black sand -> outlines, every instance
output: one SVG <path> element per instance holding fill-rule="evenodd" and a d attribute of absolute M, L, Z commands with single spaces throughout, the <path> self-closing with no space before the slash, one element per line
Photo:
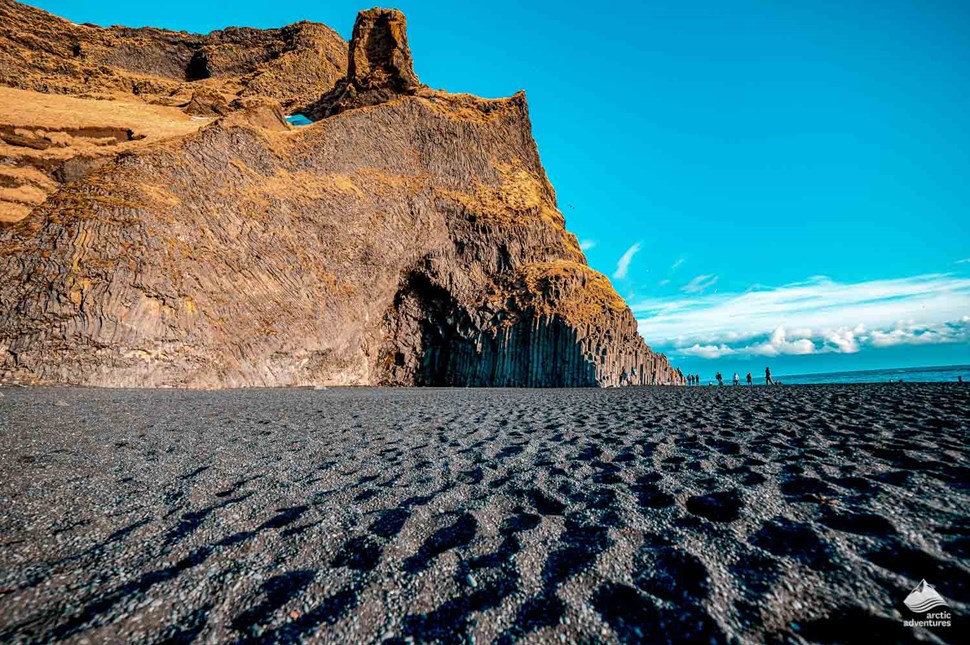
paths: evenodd
<path fill-rule="evenodd" d="M 592 390 L 273 390 L 217 392 L 0 389 L 0 642 L 67 640 L 158 642 L 164 640 L 476 641 L 837 641 L 960 641 L 960 625 L 928 631 L 902 625 L 911 615 L 901 602 L 923 577 L 945 597 L 956 620 L 970 608 L 970 457 L 970 388 L 940 383 L 858 386 Z"/>

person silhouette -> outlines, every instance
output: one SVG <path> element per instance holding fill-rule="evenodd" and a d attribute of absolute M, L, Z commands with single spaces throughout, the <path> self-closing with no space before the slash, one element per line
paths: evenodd
<path fill-rule="evenodd" d="M 721 373 L 717 372 L 715 376 L 715 378 L 719 386 L 723 385 L 723 378 Z"/>
<path fill-rule="evenodd" d="M 733 375 L 733 385 L 737 386 L 738 385 L 740 384 L 740 379 L 739 375 L 736 371 Z"/>
<path fill-rule="evenodd" d="M 765 372 L 765 379 L 766 385 L 771 385 L 774 383 L 772 379 L 770 368 L 771 367 L 766 367 Z"/>
<path fill-rule="evenodd" d="M 746 376 L 746 380 L 748 385 L 752 385 L 752 375 L 749 371 Z"/>

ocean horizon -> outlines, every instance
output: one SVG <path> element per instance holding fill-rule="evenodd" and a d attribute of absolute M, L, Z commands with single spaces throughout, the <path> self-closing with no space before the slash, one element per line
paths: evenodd
<path fill-rule="evenodd" d="M 956 382 L 961 375 L 965 381 L 970 382 L 970 365 L 956 365 L 951 366 L 908 367 L 802 374 L 787 375 L 781 374 L 774 379 L 784 384 L 835 384 L 858 383 L 882 383 L 898 381 L 909 382 Z M 764 373 L 754 374 L 756 383 L 764 383 Z"/>

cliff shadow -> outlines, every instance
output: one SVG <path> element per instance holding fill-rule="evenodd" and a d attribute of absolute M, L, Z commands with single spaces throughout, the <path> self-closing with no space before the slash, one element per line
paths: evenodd
<path fill-rule="evenodd" d="M 470 312 L 447 290 L 422 271 L 411 271 L 405 276 L 385 317 L 386 343 L 379 356 L 379 367 L 383 372 L 382 383 L 390 385 L 500 387 L 568 387 L 597 385 L 596 367 L 583 350 L 576 331 L 559 317 L 536 316 L 531 310 L 514 315 L 504 311 L 491 315 L 486 312 Z"/>

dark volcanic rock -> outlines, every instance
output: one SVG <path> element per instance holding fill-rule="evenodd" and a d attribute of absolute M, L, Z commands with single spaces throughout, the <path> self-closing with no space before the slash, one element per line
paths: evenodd
<path fill-rule="evenodd" d="M 285 81 L 257 93 L 252 75 L 230 76 L 252 68 L 253 44 L 300 36 L 286 31 L 227 30 L 203 37 L 181 35 L 162 38 L 154 30 L 116 30 L 96 34 L 147 43 L 126 62 L 169 74 L 160 42 L 178 52 L 179 79 L 192 59 L 206 63 L 188 76 L 211 76 L 188 84 L 194 93 L 186 111 L 212 119 L 190 119 L 181 111 L 162 117 L 157 106 L 145 106 L 147 142 L 136 147 L 136 128 L 92 128 L 86 147 L 61 148 L 48 160 L 20 155 L 45 182 L 40 197 L 0 233 L 0 364 L 23 380 L 116 386 L 227 386 L 331 384 L 585 386 L 617 384 L 625 372 L 633 384 L 678 383 L 682 377 L 640 339 L 633 315 L 605 277 L 589 268 L 575 237 L 567 231 L 533 141 L 525 95 L 493 100 L 434 91 L 420 85 L 413 72 L 401 13 L 375 9 L 360 14 L 343 79 L 327 94 L 324 121 L 294 130 L 287 125 L 276 97 Z M 75 149 L 100 159 L 69 183 L 59 184 L 54 172 Z M 36 24 L 74 34 L 74 26 L 31 9 Z M 223 99 L 230 85 L 235 88 L 226 116 Z M 60 131 L 37 145 L 67 140 Z M 299 33 L 323 28 L 301 23 Z M 123 115 L 142 114 L 126 103 Z"/>
<path fill-rule="evenodd" d="M 230 106 L 223 95 L 212 90 L 203 89 L 199 91 L 194 92 L 189 103 L 183 108 L 186 114 L 197 116 L 224 116 L 230 112 Z"/>
<path fill-rule="evenodd" d="M 407 41 L 405 16 L 397 10 L 376 8 L 359 13 L 350 45 L 346 77 L 338 81 L 334 89 L 304 111 L 313 120 L 333 115 L 348 109 L 383 103 L 405 93 L 412 94 L 423 87 L 414 72 L 410 49 Z"/>
<path fill-rule="evenodd" d="M 304 21 L 278 29 L 229 28 L 204 35 L 150 28 L 100 27 L 89 24 L 77 25 L 38 9 L 9 0 L 0 0 L 0 85 L 58 94 L 93 95 L 135 94 L 151 100 L 183 105 L 200 83 L 225 95 L 259 95 L 273 98 L 288 107 L 305 104 L 329 90 L 345 73 L 346 42 L 327 26 Z"/>
<path fill-rule="evenodd" d="M 355 24 L 349 56 L 347 77 L 360 89 L 374 89 L 389 88 L 399 92 L 413 90 L 421 85 L 414 73 L 410 49 L 407 41 L 405 16 L 397 10 L 376 8 L 360 13 Z"/>

